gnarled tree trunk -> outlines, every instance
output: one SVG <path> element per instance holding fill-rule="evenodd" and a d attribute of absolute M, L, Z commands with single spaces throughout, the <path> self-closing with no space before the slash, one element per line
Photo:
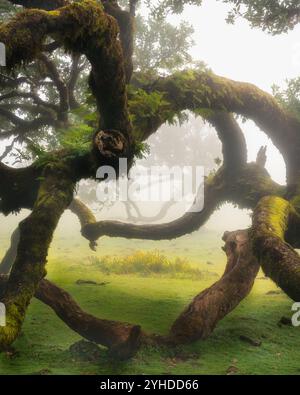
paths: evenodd
<path fill-rule="evenodd" d="M 176 343 L 189 342 L 206 338 L 211 334 L 218 322 L 234 309 L 249 293 L 253 287 L 254 281 L 259 269 L 259 263 L 252 253 L 252 248 L 247 229 L 230 233 L 226 232 L 223 238 L 226 243 L 224 248 L 228 259 L 227 265 L 224 273 L 220 280 L 196 296 L 175 321 L 171 328 L 170 336 Z"/>

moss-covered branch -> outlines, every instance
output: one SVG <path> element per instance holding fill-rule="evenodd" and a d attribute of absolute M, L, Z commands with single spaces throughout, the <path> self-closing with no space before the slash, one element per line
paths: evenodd
<path fill-rule="evenodd" d="M 221 174 L 217 174 L 213 179 L 206 181 L 204 201 L 205 201 L 204 209 L 198 212 L 188 212 L 180 218 L 169 223 L 161 224 L 157 224 L 139 225 L 126 223 L 118 221 L 103 221 L 91 223 L 82 228 L 82 235 L 88 239 L 96 241 L 100 237 L 105 236 L 131 238 L 157 240 L 176 238 L 196 230 L 206 222 L 214 211 L 223 200 L 224 202 L 224 193 L 223 186 L 221 182 L 222 178 Z"/>
<path fill-rule="evenodd" d="M 120 36 L 122 47 L 124 59 L 126 77 L 126 81 L 129 82 L 131 78 L 133 70 L 133 65 L 132 58 L 133 54 L 134 22 L 134 13 L 124 10 L 120 7 L 116 1 L 110 1 L 105 0 L 101 1 L 103 5 L 105 12 L 113 17 L 117 20 L 119 26 L 120 32 Z M 72 2 L 68 0 L 9 0 L 11 3 L 23 6 L 24 8 L 39 9 L 50 11 L 52 11 L 70 4 Z"/>
<path fill-rule="evenodd" d="M 36 9 L 29 9 L 17 14 L 7 23 L 0 26 L 0 41 L 6 45 L 7 55 L 7 67 L 13 68 L 33 60 L 42 52 L 44 41 L 50 35 L 67 50 L 72 52 L 85 54 L 92 66 L 90 81 L 91 87 L 96 99 L 101 116 L 101 127 L 105 129 L 114 129 L 119 131 L 130 140 L 131 128 L 127 106 L 126 82 L 122 49 L 118 38 L 119 28 L 115 19 L 106 14 L 100 4 L 93 0 L 83 0 L 52 11 L 48 11 Z"/>
<path fill-rule="evenodd" d="M 193 300 L 179 316 L 172 326 L 171 331 L 171 338 L 177 343 L 184 343 L 206 338 L 211 334 L 218 322 L 237 306 L 249 293 L 253 286 L 255 278 L 259 269 L 259 265 L 251 250 L 251 244 L 248 239 L 248 231 L 239 231 L 230 233 L 226 232 L 223 239 L 226 243 L 224 249 L 227 255 L 227 265 L 224 273 L 220 280 L 196 296 Z"/>
<path fill-rule="evenodd" d="M 88 340 L 109 348 L 111 354 L 119 360 L 124 360 L 133 356 L 139 348 L 142 334 L 139 326 L 129 324 L 115 321 L 100 319 L 84 311 L 68 293 L 54 284 L 44 279 L 40 281 L 34 296 L 52 309 L 57 315 L 69 328 Z M 8 275 L 0 275 L 0 299 L 8 282 Z"/>
<path fill-rule="evenodd" d="M 126 223 L 118 221 L 107 221 L 91 222 L 82 229 L 82 233 L 89 241 L 94 241 L 103 236 L 131 238 L 156 240 L 171 239 L 179 237 L 197 230 L 207 221 L 215 210 L 224 202 L 229 201 L 239 205 L 242 208 L 253 209 L 261 198 L 266 195 L 271 194 L 284 195 L 286 189 L 273 182 L 266 170 L 254 163 L 251 163 L 235 169 L 223 167 L 214 175 L 209 176 L 205 181 L 204 190 L 204 206 L 203 210 L 197 211 L 193 210 L 186 213 L 180 218 L 168 223 L 140 225 Z"/>
<path fill-rule="evenodd" d="M 253 224 L 251 232 L 251 236 L 253 244 L 253 250 L 255 255 L 258 259 L 266 275 L 272 279 L 289 297 L 296 301 L 300 301 L 300 258 L 298 254 L 285 240 L 285 236 L 291 219 L 297 215 L 293 207 L 288 201 L 276 196 L 267 196 L 262 199 L 257 206 L 254 212 L 253 219 Z"/>
<path fill-rule="evenodd" d="M 300 124 L 299 120 L 282 108 L 279 104 L 271 95 L 248 83 L 234 81 L 216 75 L 209 71 L 205 71 L 186 70 L 170 76 L 149 81 L 147 76 L 135 76 L 133 83 L 137 90 L 133 92 L 130 109 L 135 118 L 135 130 L 139 124 L 143 126 L 140 137 L 142 139 L 146 139 L 164 123 L 182 111 L 189 110 L 199 115 L 207 116 L 212 111 L 225 111 L 238 114 L 254 121 L 270 138 L 283 155 L 287 165 L 288 180 L 290 184 L 298 183 L 300 176 L 300 144 L 299 137 Z M 146 100 L 138 102 L 134 95 L 138 94 L 140 88 L 148 95 L 161 94 L 161 103 L 154 109 L 150 115 L 143 111 Z"/>
<path fill-rule="evenodd" d="M 97 222 L 96 218 L 90 209 L 81 201 L 77 198 L 74 198 L 69 208 L 78 218 L 80 222 L 81 228 L 82 229 L 86 227 L 87 225 L 92 224 Z M 90 240 L 90 249 L 95 250 L 97 244 L 94 240 Z"/>
<path fill-rule="evenodd" d="M 71 202 L 73 195 L 74 184 L 70 180 L 69 170 L 64 167 L 48 166 L 44 171 L 44 181 L 41 183 L 36 201 L 31 214 L 23 221 L 19 224 L 20 234 L 20 240 L 18 245 L 17 256 L 13 266 L 11 272 L 3 297 L 1 301 L 5 304 L 7 311 L 7 326 L 0 328 L 0 349 L 3 349 L 10 345 L 17 337 L 20 331 L 25 315 L 27 307 L 35 293 L 40 281 L 46 274 L 45 267 L 48 250 L 52 237 L 54 231 L 61 215 Z"/>

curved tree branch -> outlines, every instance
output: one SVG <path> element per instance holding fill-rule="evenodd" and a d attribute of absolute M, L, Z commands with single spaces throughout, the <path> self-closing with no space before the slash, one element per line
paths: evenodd
<path fill-rule="evenodd" d="M 130 324 L 101 319 L 83 311 L 73 298 L 65 291 L 46 279 L 42 279 L 39 283 L 38 287 L 35 293 L 35 297 L 45 304 L 49 306 L 66 325 L 81 336 L 88 340 L 107 347 L 110 349 L 110 353 L 119 360 L 124 360 L 133 356 L 139 348 L 142 334 L 139 326 L 135 326 Z M 8 275 L 0 275 L 0 298 L 4 291 L 8 281 Z"/>
<path fill-rule="evenodd" d="M 126 11 L 121 8 L 115 0 L 102 0 L 105 12 L 115 18 L 118 23 L 120 31 L 120 36 L 125 64 L 126 81 L 129 82 L 131 78 L 133 70 L 132 57 L 133 53 L 134 25 L 135 8 L 136 6 L 137 0 L 131 1 L 130 6 L 130 12 Z M 26 8 L 35 8 L 50 11 L 69 5 L 71 2 L 68 0 L 48 0 L 44 1 L 42 0 L 8 0 L 14 4 L 21 5 Z"/>
<path fill-rule="evenodd" d="M 193 210 L 186 213 L 180 218 L 168 223 L 140 225 L 126 223 L 118 221 L 102 221 L 89 224 L 82 228 L 82 234 L 90 241 L 94 242 L 100 237 L 104 236 L 156 240 L 171 239 L 182 236 L 197 230 L 207 221 L 215 210 L 223 203 L 227 201 L 237 204 L 242 208 L 254 209 L 258 201 L 263 197 L 269 194 L 284 196 L 286 189 L 272 181 L 267 171 L 254 163 L 250 163 L 234 169 L 221 167 L 216 174 L 207 178 L 204 185 L 204 205 L 203 210 L 197 211 Z M 201 200 L 198 196 L 195 200 Z"/>
<path fill-rule="evenodd" d="M 255 255 L 259 261 L 266 275 L 272 279 L 289 297 L 296 301 L 300 301 L 300 258 L 298 254 L 285 240 L 285 235 L 292 217 L 298 217 L 292 205 L 287 201 L 281 198 L 274 196 L 266 196 L 260 201 L 255 210 L 253 216 L 253 224 L 251 232 L 251 236 L 253 243 L 253 250 Z"/>
<path fill-rule="evenodd" d="M 138 74 L 133 81 L 133 84 L 149 93 L 158 92 L 162 94 L 164 101 L 155 114 L 147 119 L 147 115 L 141 115 L 139 107 L 131 109 L 137 119 L 137 123 L 145 125 L 141 139 L 146 139 L 173 115 L 188 109 L 196 114 L 203 113 L 205 117 L 209 111 L 225 111 L 238 114 L 254 121 L 271 139 L 274 144 L 283 155 L 287 165 L 288 184 L 296 184 L 300 178 L 300 145 L 298 137 L 300 128 L 300 121 L 281 107 L 275 98 L 251 84 L 235 81 L 218 76 L 209 71 L 195 71 L 189 70 L 176 73 L 167 77 L 162 77 L 148 83 L 143 82 L 148 78 L 144 76 L 140 80 Z"/>
<path fill-rule="evenodd" d="M 28 99 L 32 99 L 33 103 L 34 103 L 42 107 L 48 108 L 54 111 L 58 111 L 59 110 L 58 106 L 52 103 L 42 100 L 38 95 L 33 92 L 29 92 L 15 91 L 17 90 L 6 93 L 0 96 L 0 101 L 7 99 L 16 98 Z"/>
<path fill-rule="evenodd" d="M 86 226 L 88 225 L 96 222 L 96 218 L 90 209 L 80 200 L 78 198 L 74 198 L 69 208 L 78 218 L 80 222 L 81 228 L 82 230 Z M 94 252 L 97 244 L 94 240 L 90 240 L 90 247 Z"/>
<path fill-rule="evenodd" d="M 206 338 L 211 334 L 218 322 L 237 306 L 249 293 L 253 287 L 254 281 L 259 269 L 259 265 L 252 253 L 251 244 L 248 239 L 248 231 L 225 232 L 223 239 L 226 243 L 225 248 L 228 260 L 226 268 L 224 273 L 220 280 L 213 285 L 196 296 L 193 300 L 179 316 L 172 326 L 171 331 L 171 339 L 176 343 L 184 343 Z"/>
<path fill-rule="evenodd" d="M 122 50 L 117 38 L 119 30 L 116 21 L 106 14 L 100 5 L 93 0 L 84 0 L 63 7 L 53 12 L 35 9 L 29 9 L 18 14 L 7 23 L 0 26 L 0 41 L 6 45 L 7 55 L 7 67 L 11 68 L 33 60 L 42 52 L 44 42 L 47 36 L 52 36 L 69 51 L 85 54 L 92 66 L 90 78 L 90 84 L 101 115 L 101 127 L 105 129 L 114 129 L 120 131 L 126 139 L 131 139 L 131 126 L 127 106 L 126 83 Z"/>
<path fill-rule="evenodd" d="M 46 114 L 48 115 L 42 115 L 29 121 L 23 119 L 15 115 L 14 113 L 3 108 L 0 108 L 0 116 L 7 118 L 10 122 L 14 124 L 15 127 L 10 130 L 6 131 L 0 133 L 0 139 L 4 139 L 13 136 L 18 136 L 21 141 L 29 132 L 37 131 L 40 127 L 47 126 L 55 126 L 57 122 L 52 115 Z"/>
<path fill-rule="evenodd" d="M 232 114 L 227 113 L 226 111 L 216 111 L 212 112 L 209 112 L 205 117 L 212 125 L 216 130 L 219 138 L 222 143 L 223 163 L 227 170 L 234 169 L 240 166 L 244 166 L 247 162 L 247 150 L 246 141 L 243 133 L 240 127 L 237 122 L 234 118 Z"/>
<path fill-rule="evenodd" d="M 203 210 L 199 212 L 188 212 L 182 217 L 169 223 L 163 224 L 156 224 L 138 225 L 115 221 L 103 221 L 87 224 L 82 230 L 83 236 L 90 240 L 96 240 L 100 237 L 104 236 L 132 238 L 152 240 L 172 239 L 186 234 L 196 230 L 208 220 L 211 215 L 224 198 L 224 192 L 222 188 L 222 184 L 217 181 L 221 181 L 221 171 L 212 181 L 206 182 L 204 200 L 205 202 Z M 200 201 L 201 197 L 200 196 L 195 199 Z"/>

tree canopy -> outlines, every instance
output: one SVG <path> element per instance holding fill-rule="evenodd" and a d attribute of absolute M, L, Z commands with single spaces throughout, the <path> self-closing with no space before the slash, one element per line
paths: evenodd
<path fill-rule="evenodd" d="M 261 28 L 273 34 L 279 34 L 294 28 L 300 22 L 300 6 L 298 0 L 223 0 L 233 6 L 228 16 L 228 22 L 233 23 L 236 17 L 242 17 L 248 20 L 252 26 Z"/>

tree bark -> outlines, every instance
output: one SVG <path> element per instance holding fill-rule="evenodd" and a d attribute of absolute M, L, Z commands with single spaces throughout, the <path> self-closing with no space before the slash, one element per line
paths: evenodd
<path fill-rule="evenodd" d="M 139 326 L 113 321 L 100 319 L 84 311 L 68 293 L 51 282 L 45 279 L 40 281 L 34 296 L 43 303 L 49 306 L 64 323 L 71 329 L 87 340 L 91 341 L 109 348 L 112 356 L 120 360 L 124 360 L 130 358 L 136 353 L 140 346 L 142 337 L 142 333 Z M 4 292 L 8 279 L 8 275 L 0 275 L 0 297 Z"/>
<path fill-rule="evenodd" d="M 51 165 L 43 171 L 45 179 L 41 184 L 37 198 L 33 210 L 29 216 L 19 224 L 20 234 L 20 240 L 18 245 L 17 254 L 2 300 L 6 307 L 7 317 L 7 326 L 0 328 L 0 350 L 6 348 L 12 344 L 19 334 L 26 312 L 28 306 L 37 288 L 40 281 L 46 274 L 45 267 L 48 249 L 52 239 L 53 233 L 62 214 L 69 205 L 72 199 L 74 186 L 69 177 L 68 170 Z"/>
<path fill-rule="evenodd" d="M 206 338 L 212 333 L 218 322 L 234 309 L 250 292 L 259 269 L 259 265 L 256 259 L 252 254 L 251 245 L 248 238 L 248 230 L 224 233 L 224 240 L 226 241 L 225 250 L 227 255 L 228 261 L 225 271 L 221 279 L 209 288 L 197 295 L 176 320 L 172 326 L 170 333 L 170 338 L 176 343 L 185 343 Z"/>
<path fill-rule="evenodd" d="M 297 215 L 292 205 L 287 201 L 281 198 L 274 196 L 271 196 L 261 199 L 254 212 L 253 217 L 253 225 L 251 231 L 251 237 L 253 241 L 254 254 L 260 262 L 265 274 L 269 277 L 292 299 L 299 302 L 300 298 L 300 258 L 298 254 L 285 240 L 285 235 L 291 218 Z"/>

